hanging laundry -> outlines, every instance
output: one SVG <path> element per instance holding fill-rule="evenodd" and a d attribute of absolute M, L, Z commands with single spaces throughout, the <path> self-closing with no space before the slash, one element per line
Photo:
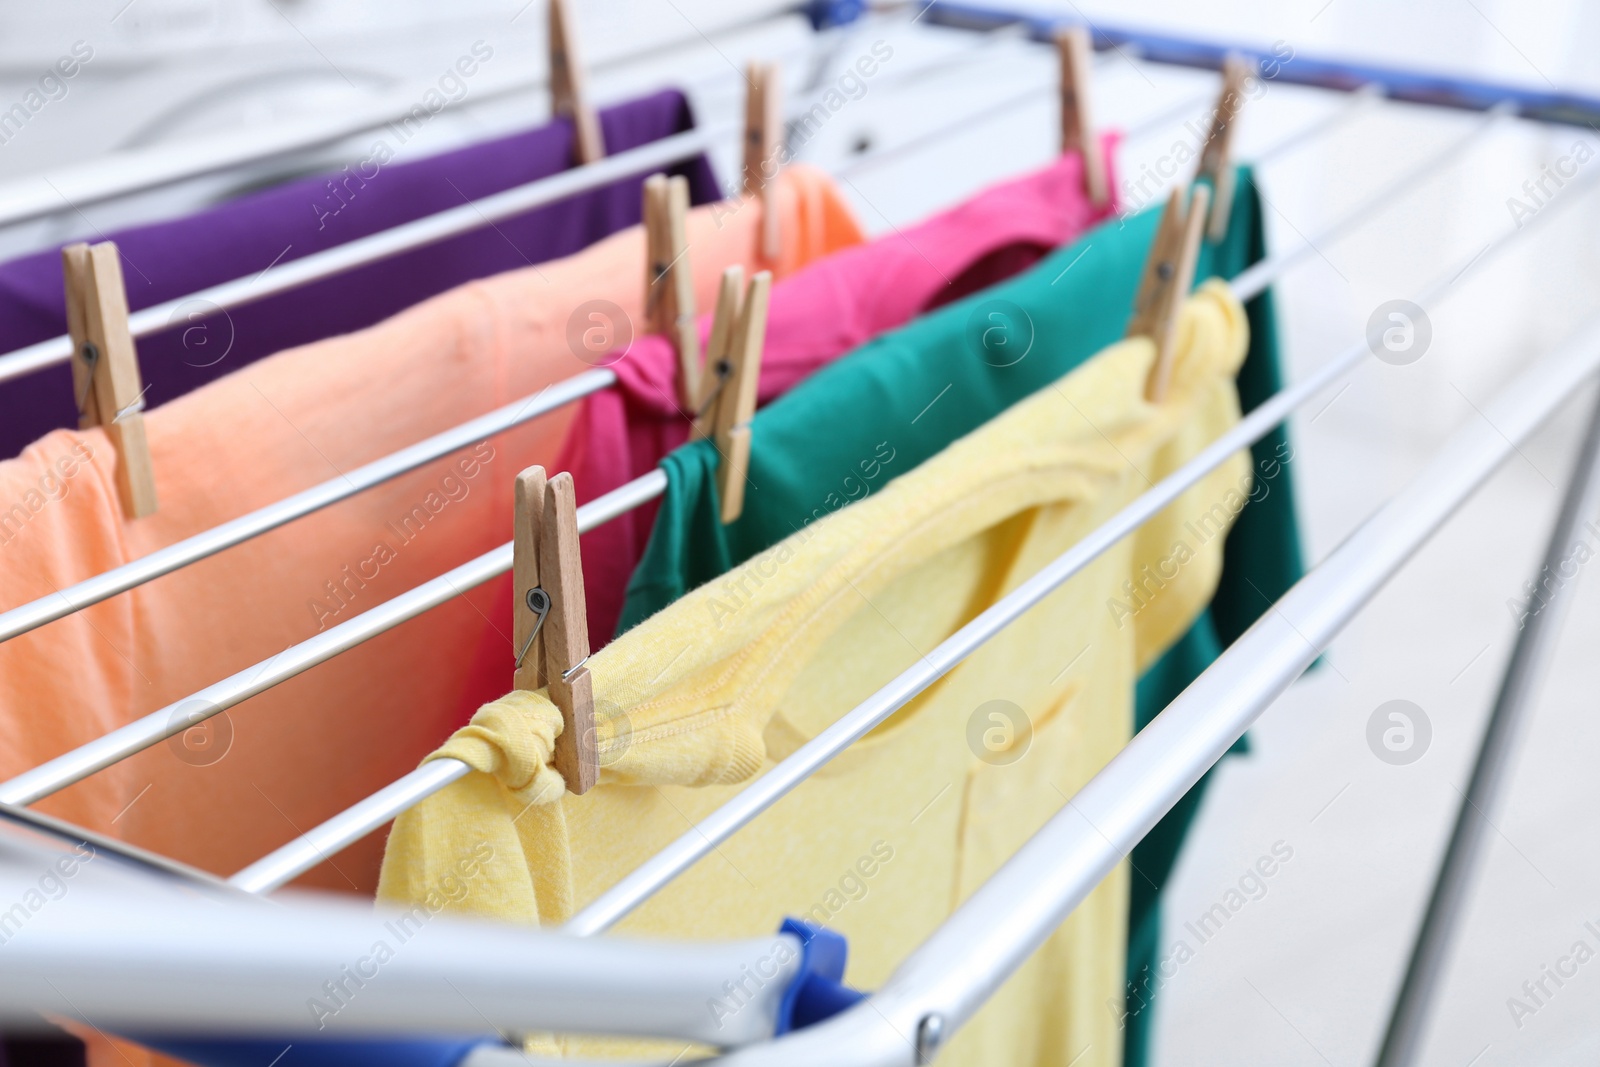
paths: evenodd
<path fill-rule="evenodd" d="M 759 381 L 759 402 L 769 402 L 820 367 L 887 330 L 903 325 L 914 317 L 1017 274 L 1115 210 L 1114 203 L 1095 209 L 1085 197 L 1082 158 L 1071 152 L 1037 173 L 1000 184 L 928 221 L 820 261 L 773 289 Z M 664 338 L 654 335 L 639 339 L 613 367 L 619 378 L 616 388 L 586 397 L 556 469 L 571 471 L 582 504 L 652 470 L 668 452 L 684 443 L 693 417 L 677 403 L 675 354 Z M 655 517 L 651 502 L 585 535 L 582 548 L 592 648 L 602 647 L 615 633 L 626 584 L 641 555 Z M 485 659 L 495 684 L 503 684 L 502 651 L 497 644 Z M 1103 137 L 1103 153 L 1110 159 L 1119 137 Z M 702 351 L 711 327 L 710 314 L 701 317 Z M 467 712 L 496 694 L 480 691 Z"/>
<path fill-rule="evenodd" d="M 390 147 L 336 173 L 293 181 L 186 217 L 94 237 L 118 243 L 129 304 L 134 311 L 240 277 L 263 274 L 272 267 L 568 169 L 571 154 L 572 125 L 564 120 L 537 129 L 415 160 L 394 129 L 375 135 Z M 641 174 L 501 222 L 207 318 L 203 302 L 181 309 L 170 330 L 137 341 L 148 407 L 157 406 L 273 352 L 366 327 L 463 282 L 569 255 L 640 219 Z M 0 265 L 0 354 L 60 335 L 67 330 L 59 252 L 53 249 Z M 0 457 L 10 457 L 50 430 L 78 425 L 69 368 L 62 364 L 0 385 Z M 601 111 L 605 142 L 613 152 L 632 148 L 694 127 L 684 95 L 670 90 Z M 672 169 L 689 177 L 693 203 L 707 203 L 721 196 L 704 156 Z"/>
<path fill-rule="evenodd" d="M 1041 388 L 1123 333 L 1159 214 L 1153 211 L 1099 227 L 1022 276 L 882 337 L 826 368 L 756 417 L 743 515 L 723 527 L 714 487 L 718 456 L 709 443 L 697 443 L 670 454 L 661 465 L 669 478 L 649 544 L 630 583 L 621 623 L 623 631 L 850 501 L 866 498 L 1023 397 Z M 1222 585 L 1210 608 L 1141 682 L 1137 726 L 1143 727 L 1299 576 L 1301 565 L 1289 467 L 1293 452 L 1281 427 L 1251 450 L 1257 479 L 1228 539 Z M 1129 1067 L 1142 1067 L 1155 988 L 1151 969 L 1161 953 L 1159 897 L 1205 788 L 1204 779 L 1135 850 L 1131 928 L 1133 940 L 1128 1007 Z M 1262 257 L 1265 248 L 1259 196 L 1248 168 L 1240 170 L 1228 232 L 1220 243 L 1203 245 L 1196 277 L 1231 277 Z M 1276 326 L 1270 292 L 1250 302 L 1251 351 L 1239 374 L 1240 399 L 1247 411 L 1274 393 L 1280 384 Z M 1122 595 L 1125 610 L 1138 612 L 1140 591 Z M 732 589 L 721 602 L 735 608 L 743 592 Z M 1215 529 L 1202 528 L 1186 541 L 1216 537 Z"/>
<path fill-rule="evenodd" d="M 154 516 L 126 523 L 115 495 L 112 452 L 102 431 L 54 431 L 0 468 L 0 605 L 19 605 L 305 489 L 589 368 L 586 350 L 569 346 L 569 324 L 588 301 L 607 300 L 622 316 L 641 322 L 645 234 L 636 226 L 567 259 L 465 285 L 364 331 L 279 353 L 146 414 L 162 507 Z M 552 463 L 570 422 L 570 408 L 521 426 L 225 552 L 0 645 L 0 775 L 10 777 L 345 621 L 509 539 L 514 474 L 529 463 Z M 470 657 L 486 633 L 509 633 L 509 619 L 488 616 L 489 594 L 477 590 L 41 802 L 41 809 L 219 874 L 231 874 L 402 774 L 448 735 Z M 689 213 L 696 292 L 709 303 L 725 266 L 770 267 L 781 276 L 863 237 L 831 178 L 797 165 L 782 172 L 777 193 L 784 259 L 774 265 L 758 259 L 761 207 L 712 205 Z M 382 841 L 372 839 L 341 854 L 305 884 L 364 893 L 374 888 Z M 510 679 L 512 655 L 507 636 L 503 677 Z"/>
<path fill-rule="evenodd" d="M 436 754 L 464 760 L 477 770 L 399 818 L 390 836 L 379 899 L 408 906 L 424 900 L 470 853 L 480 869 L 453 907 L 522 922 L 557 924 L 737 792 L 740 785 L 795 750 L 1233 425 L 1240 416 L 1233 378 L 1247 348 L 1246 314 L 1222 283 L 1209 281 L 1183 308 L 1172 389 L 1159 404 L 1143 398 L 1155 346 L 1145 337 L 1121 341 L 849 508 L 822 517 L 716 581 L 693 591 L 590 657 L 599 730 L 600 786 L 572 798 L 549 761 L 561 716 L 543 692 L 517 692 L 486 706 Z M 733 937 L 770 929 L 786 913 L 821 922 L 850 936 L 849 984 L 872 989 L 1116 753 L 1132 734 L 1135 676 L 1193 624 L 1216 588 L 1227 524 L 1186 556 L 1131 616 L 1108 610 L 1127 582 L 1162 566 L 1187 520 L 1236 513 L 1250 482 L 1249 462 L 1241 453 L 1201 480 L 1155 519 L 1149 536 L 1124 540 L 624 921 L 618 932 L 679 938 Z M 1120 866 L 950 1043 L 941 1064 L 1115 1065 L 1121 1060 L 1118 1021 L 1105 1007 L 1123 988 L 1128 872 Z M 901 401 L 868 417 L 892 443 L 908 410 Z M 567 1051 L 618 1051 L 618 1043 L 568 1041 Z"/>

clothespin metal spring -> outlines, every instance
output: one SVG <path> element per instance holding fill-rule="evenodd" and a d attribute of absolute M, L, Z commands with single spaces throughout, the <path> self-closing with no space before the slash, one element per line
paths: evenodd
<path fill-rule="evenodd" d="M 515 668 L 520 669 L 523 665 L 527 655 L 545 622 L 551 607 L 550 595 L 540 586 L 528 590 L 525 599 L 526 606 L 535 615 L 535 621 L 522 647 L 515 658 Z"/>

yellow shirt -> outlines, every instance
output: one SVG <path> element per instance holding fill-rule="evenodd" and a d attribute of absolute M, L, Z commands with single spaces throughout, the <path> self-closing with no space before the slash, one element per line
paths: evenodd
<path fill-rule="evenodd" d="M 1223 284 L 1208 283 L 1184 306 L 1170 394 L 1157 406 L 1142 398 L 1154 347 L 1142 338 L 1119 343 L 870 497 L 824 518 L 633 629 L 590 658 L 599 724 L 601 783 L 585 797 L 569 797 L 548 759 L 561 719 L 543 693 L 516 692 L 486 706 L 438 752 L 478 769 L 398 819 L 388 843 L 378 896 L 390 902 L 421 902 L 554 926 L 721 804 L 749 780 L 856 705 L 1206 445 L 1240 416 L 1232 378 L 1247 349 L 1244 311 Z M 617 929 L 628 934 L 704 939 L 770 934 L 787 914 L 826 924 L 850 937 L 849 983 L 871 990 L 1129 739 L 1135 680 L 1208 603 L 1220 571 L 1223 535 L 1249 490 L 1249 465 L 1241 453 L 1000 633 L 915 700 L 634 912 Z M 1116 1065 L 1120 1060 L 1119 1011 L 1125 954 L 1127 871 L 1119 867 L 950 1043 L 941 1064 Z M 466 855 L 478 857 L 470 884 L 444 898 Z M 585 1053 L 621 1044 L 582 1041 Z"/>

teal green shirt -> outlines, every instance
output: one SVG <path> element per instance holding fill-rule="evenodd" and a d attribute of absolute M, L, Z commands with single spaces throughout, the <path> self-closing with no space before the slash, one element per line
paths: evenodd
<path fill-rule="evenodd" d="M 704 583 L 716 579 L 809 523 L 870 494 L 1123 337 L 1160 212 L 1149 211 L 1103 224 L 1020 275 L 872 340 L 809 378 L 755 415 L 744 513 L 728 527 L 721 524 L 716 489 L 717 450 L 705 439 L 679 448 L 662 461 L 669 482 L 644 556 L 630 581 L 618 631 L 624 631 Z M 1287 436 L 1281 429 L 1254 446 L 1256 488 L 1228 536 L 1219 588 L 1207 612 L 1138 682 L 1135 727 L 1141 729 L 1301 574 L 1302 563 L 1293 507 Z M 1140 1067 L 1147 1056 L 1153 964 L 1161 958 L 1159 896 L 1207 782 L 1203 779 L 1133 852 L 1126 1063 Z M 1196 277 L 1232 277 L 1264 255 L 1260 200 L 1249 171 L 1242 168 L 1227 235 L 1202 251 Z M 1237 381 L 1245 411 L 1278 390 L 1280 374 L 1272 299 L 1267 292 L 1248 305 L 1252 344 Z"/>

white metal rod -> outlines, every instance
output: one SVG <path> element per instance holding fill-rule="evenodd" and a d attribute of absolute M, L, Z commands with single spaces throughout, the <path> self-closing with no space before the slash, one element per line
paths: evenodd
<path fill-rule="evenodd" d="M 837 176 L 845 179 L 945 139 L 969 127 L 981 126 L 986 121 L 1010 113 L 1019 106 L 1049 97 L 1059 89 L 1052 84 L 1025 89 L 995 104 L 959 118 L 949 124 L 854 161 L 841 168 Z M 1272 146 L 1256 157 L 1256 163 L 1264 163 L 1326 133 L 1359 113 L 1382 95 L 1376 86 L 1357 91 L 1352 100 L 1344 101 L 1330 113 Z M 1133 140 L 1158 131 L 1202 107 L 1214 98 L 1215 93 L 1208 91 L 1193 96 L 1136 121 L 1124 131 L 1124 140 Z M 1110 64 L 1110 54 L 1097 56 L 1097 67 Z"/>
<path fill-rule="evenodd" d="M 1347 99 L 1341 101 L 1326 115 L 1253 156 L 1251 161 L 1257 166 L 1261 166 L 1280 156 L 1291 152 L 1308 142 L 1321 137 L 1353 118 L 1365 112 L 1370 106 L 1384 98 L 1381 84 L 1371 83 L 1351 93 Z"/>
<path fill-rule="evenodd" d="M 127 149 L 40 176 L 28 176 L 0 184 L 0 227 L 77 209 L 290 154 L 330 146 L 346 138 L 404 120 L 416 106 L 416 96 L 412 93 L 346 111 L 292 127 L 282 124 L 264 132 L 260 127 L 183 142 Z M 593 62 L 593 73 L 620 67 L 702 42 L 705 35 L 698 33 Z M 548 77 L 516 79 L 477 89 L 465 104 L 470 107 L 548 87 Z M 719 36 L 781 19 L 783 11 L 770 11 L 713 29 Z M 975 54 L 1002 39 L 1018 38 L 1017 24 L 982 33 L 979 44 L 968 49 Z M 860 22 L 816 33 L 813 48 L 844 30 L 859 28 Z M 685 89 L 729 77 L 726 69 L 715 72 L 715 78 L 698 77 L 678 84 Z M 929 63 L 907 73 L 920 77 L 937 68 Z M 903 74 L 894 81 L 912 80 Z"/>
<path fill-rule="evenodd" d="M 615 383 L 615 372 L 601 367 L 586 372 L 323 483 L 29 603 L 0 613 L 0 643 L 298 519 L 468 446 L 526 422 Z"/>
<path fill-rule="evenodd" d="M 96 852 L 18 848 L 8 839 L 0 887 L 13 902 L 38 893 L 38 878 L 61 856 L 75 857 L 70 892 L 8 929 L 0 986 L 0 1024 L 31 1011 L 83 1020 L 119 1033 L 208 1036 L 237 1035 L 352 1039 L 406 1036 L 496 1036 L 497 1031 L 533 1030 L 625 1035 L 731 1045 L 771 1038 L 781 998 L 802 964 L 799 939 L 789 934 L 706 943 L 618 939 L 584 941 L 554 932 L 442 913 L 445 899 L 462 900 L 482 891 L 482 866 L 495 858 L 487 846 L 460 860 L 428 901 L 403 910 L 363 902 L 310 899 L 275 905 L 244 894 L 122 869 Z"/>
<path fill-rule="evenodd" d="M 1600 369 L 1600 317 L 1595 317 L 1570 341 L 1523 373 L 1447 441 L 1427 467 L 1287 593 L 1095 776 L 906 960 L 868 1003 L 792 1035 L 713 1060 L 729 1067 L 786 1067 L 825 1062 L 840 1067 L 885 1067 L 918 1062 L 907 1050 L 908 1035 L 938 1034 L 940 1042 L 917 1042 L 925 1063 L 1010 975 L 1305 670 L 1368 601 L 1516 449 L 1520 443 Z"/>
<path fill-rule="evenodd" d="M 407 621 L 510 569 L 513 546 L 508 542 L 389 601 L 178 701 L 0 784 L 0 802 L 25 806 L 157 743 Z M 663 493 L 667 477 L 659 468 L 577 509 L 579 532 L 590 530 Z"/>
<path fill-rule="evenodd" d="M 916 1035 L 928 1061 L 938 1049 L 929 1037 L 948 1038 L 1160 819 L 1318 655 L 1363 605 L 1524 439 L 1600 366 L 1600 320 L 1593 320 L 1578 338 L 1518 378 L 1475 420 L 1455 435 L 1417 478 L 1307 576 L 1118 755 L 899 968 L 871 1004 L 768 1045 L 752 1046 L 720 1060 L 731 1065 L 797 1065 L 821 1062 L 872 1067 L 919 1062 L 907 1055 L 906 1036 Z"/>
<path fill-rule="evenodd" d="M 615 373 L 599 368 L 547 389 L 536 397 L 517 402 L 310 489 L 24 605 L 0 613 L 0 642 L 8 640 L 316 511 L 461 448 L 613 384 Z M 1312 246 L 1307 242 L 1292 253 L 1265 260 L 1240 276 L 1244 284 L 1235 288 L 1244 300 L 1251 297 Z M 1441 155 L 1419 166 L 1347 215 L 1335 230 L 1359 221 L 1390 197 L 1406 190 L 1447 156 Z M 1339 116 L 1354 109 L 1352 105 L 1340 109 Z M 1462 146 L 1453 144 L 1448 151 L 1453 155 Z M 1323 235 L 1323 242 L 1337 235 L 1332 231 Z"/>
<path fill-rule="evenodd" d="M 1308 377 L 1273 396 L 1180 468 L 1130 503 L 1061 556 L 952 635 L 874 695 L 844 715 L 649 860 L 624 877 L 570 920 L 563 929 L 581 935 L 602 933 L 911 700 L 1043 598 L 1158 513 L 1216 467 L 1269 432 L 1290 413 L 1341 378 L 1370 354 L 1364 341 L 1345 350 Z"/>
<path fill-rule="evenodd" d="M 326 147 L 352 136 L 405 120 L 418 103 L 414 89 L 375 102 L 343 108 L 310 122 L 282 123 L 185 141 L 116 151 L 94 160 L 0 184 L 0 227 L 83 207 L 298 152 Z M 705 36 L 696 30 L 679 38 L 594 61 L 592 73 L 620 67 L 702 42 Z M 462 103 L 469 108 L 549 86 L 547 75 L 480 86 Z M 713 29 L 719 35 L 738 31 L 783 17 L 780 11 L 769 11 Z"/>
<path fill-rule="evenodd" d="M 158 144 L 122 150 L 44 175 L 19 178 L 0 186 L 0 227 L 77 209 L 296 152 L 329 146 L 356 134 L 380 129 L 387 123 L 404 119 L 416 100 L 408 96 L 398 109 L 393 101 L 335 111 L 288 130 L 283 123 L 264 131 L 258 126 L 179 144 Z M 475 103 L 486 103 L 508 95 L 537 88 L 545 79 L 523 79 L 482 90 L 473 97 Z"/>
<path fill-rule="evenodd" d="M 848 181 L 852 177 L 886 162 L 914 153 L 930 145 L 939 143 L 967 129 L 981 127 L 993 119 L 1010 114 L 1019 106 L 1051 98 L 1060 91 L 1055 84 L 1028 87 L 978 111 L 964 115 L 945 125 L 846 164 L 836 174 L 839 179 Z M 1163 128 L 1179 117 L 1202 106 L 1211 94 L 1200 94 L 1139 121 L 1126 131 L 1125 138 L 1132 139 Z M 1102 56 L 1098 62 L 1105 63 Z"/>
<path fill-rule="evenodd" d="M 599 368 L 549 388 L 537 397 L 520 401 L 303 492 L 43 598 L 0 613 L 0 643 L 268 531 L 465 446 L 613 384 L 615 372 Z M 976 54 L 994 43 L 988 36 L 983 44 L 970 50 Z M 990 37 L 1009 37 L 1002 31 L 995 31 Z"/>
<path fill-rule="evenodd" d="M 270 268 L 265 272 L 228 281 L 141 310 L 129 315 L 129 329 L 135 339 L 166 330 L 179 306 L 200 300 L 217 310 L 227 310 L 452 237 L 610 183 L 699 154 L 739 128 L 733 124 L 719 124 L 685 131 L 575 168 Z M 63 335 L 0 356 L 0 382 L 70 359 L 70 337 Z"/>
<path fill-rule="evenodd" d="M 607 929 L 948 672 L 990 638 L 1155 515 L 1230 456 L 1256 442 L 1302 404 L 1322 392 L 1371 355 L 1365 339 L 1331 359 L 1309 377 L 1275 394 L 1173 473 L 1134 500 L 1066 552 L 956 632 L 862 704 L 847 713 L 593 901 L 563 928 L 587 936 Z M 1456 280 L 1509 245 L 1532 225 L 1531 221 L 1519 229 L 1511 229 L 1453 273 L 1443 276 L 1418 298 L 1425 305 L 1442 296 Z"/>
<path fill-rule="evenodd" d="M 1302 238 L 1298 244 L 1268 256 L 1240 273 L 1233 281 L 1234 290 L 1241 300 L 1248 300 L 1263 291 L 1288 268 L 1316 254 L 1320 248 L 1368 220 L 1390 202 L 1415 189 L 1428 178 L 1459 158 L 1468 147 L 1514 113 L 1509 106 L 1502 105 L 1485 112 L 1464 134 L 1378 190 L 1313 240 Z"/>
<path fill-rule="evenodd" d="M 510 545 L 505 545 L 413 590 L 291 648 L 272 659 L 215 683 L 184 701 L 184 714 L 176 715 L 177 704 L 156 712 L 1 784 L 0 802 L 28 804 L 160 741 L 452 598 L 456 593 L 504 572 L 510 565 Z M 534 184 L 478 202 L 286 265 L 285 272 L 325 256 L 348 256 L 353 247 L 377 240 L 388 244 L 416 226 L 434 226 L 441 217 L 465 210 L 481 221 L 491 208 L 510 214 L 527 206 L 511 209 L 504 197 L 527 198 Z M 590 508 L 659 477 L 662 483 L 650 495 L 633 500 L 636 504 L 661 493 L 665 477 L 657 470 L 591 504 Z M 600 167 L 620 165 L 629 152 L 547 179 L 543 183 L 576 177 Z M 241 283 L 236 282 L 204 291 L 215 304 L 219 290 Z M 136 335 L 138 316 L 160 311 L 159 306 L 136 314 L 129 319 Z M 674 137 L 644 147 L 659 150 Z M 719 131 L 709 128 L 689 133 L 711 135 Z"/>
<path fill-rule="evenodd" d="M 279 887 L 456 780 L 461 774 L 446 778 L 424 766 L 234 875 L 230 882 L 260 893 Z M 1364 341 L 1350 347 L 1308 379 L 1274 397 L 1184 468 L 1131 504 L 1082 545 L 1096 545 L 1078 566 L 1085 565 L 1239 448 L 1252 444 L 1301 404 L 1352 369 L 1368 351 Z M 837 752 L 820 748 L 812 754 L 820 760 L 787 783 L 772 781 L 773 794 L 762 801 L 752 796 L 748 813 L 711 828 L 705 823 L 613 887 L 572 920 L 569 928 L 583 935 L 604 930 L 698 859 L 696 838 L 709 849 L 714 839 L 701 837 L 701 832 L 731 834 Z M 1271 272 L 1243 272 L 1231 284 L 1241 301 L 1252 298 L 1297 261 L 1296 256 L 1263 261 L 1274 264 Z M 1513 230 L 1499 238 L 1483 253 L 1432 287 L 1422 299 L 1431 300 L 1478 262 L 1491 257 L 1520 232 Z M 1375 197 L 1334 223 L 1329 232 L 1335 236 L 1370 209 Z M 1436 167 L 1449 156 L 1434 156 L 1423 167 Z M 1391 196 L 1403 187 L 1395 182 L 1384 191 Z M 1186 475 L 1191 480 L 1168 486 L 1168 482 Z M 842 745 L 846 748 L 858 735 L 852 734 Z M 805 748 L 789 757 L 799 761 Z M 1324 236 L 1316 242 L 1325 245 L 1332 237 Z M 1584 179 L 1586 189 L 1598 179 Z M 1473 137 L 1487 127 L 1477 126 Z"/>
<path fill-rule="evenodd" d="M 614 384 L 615 373 L 606 369 L 596 369 L 558 384 L 533 397 L 519 401 L 295 495 L 29 603 L 0 612 L 0 642 L 8 640 L 314 512 L 452 452 Z"/>
<path fill-rule="evenodd" d="M 426 762 L 400 779 L 243 869 L 227 880 L 232 886 L 253 893 L 264 893 L 280 887 L 393 819 L 397 816 L 466 775 L 472 769 L 465 763 L 452 758 L 441 758 Z"/>
<path fill-rule="evenodd" d="M 212 315 L 452 237 L 642 172 L 684 160 L 710 149 L 720 138 L 743 131 L 739 123 L 719 123 L 688 130 L 599 160 L 271 268 L 261 274 L 224 282 L 130 314 L 129 330 L 136 339 L 165 331 L 178 307 L 197 300 L 212 305 Z M 62 335 L 0 355 L 0 383 L 70 360 L 71 338 Z M 799 119 L 824 93 L 816 93 L 788 108 L 788 120 Z M 890 80 L 899 81 L 927 71 L 921 67 Z"/>

